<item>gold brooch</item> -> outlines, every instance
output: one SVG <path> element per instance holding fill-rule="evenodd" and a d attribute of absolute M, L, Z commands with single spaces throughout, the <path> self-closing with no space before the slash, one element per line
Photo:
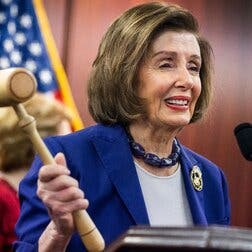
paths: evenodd
<path fill-rule="evenodd" d="M 201 191 L 203 188 L 203 186 L 202 173 L 199 167 L 197 166 L 193 166 L 193 167 L 190 174 L 191 180 L 192 183 L 194 188 L 196 189 L 194 190 Z"/>

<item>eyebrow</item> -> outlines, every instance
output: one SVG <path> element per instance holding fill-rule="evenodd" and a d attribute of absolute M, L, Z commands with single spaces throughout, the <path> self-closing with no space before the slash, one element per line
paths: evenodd
<path fill-rule="evenodd" d="M 196 54 L 192 55 L 189 57 L 200 61 L 200 63 L 202 59 L 201 56 L 200 56 Z"/>
<path fill-rule="evenodd" d="M 155 53 L 152 55 L 152 58 L 157 57 L 155 56 L 164 55 L 175 56 L 178 54 L 176 52 L 170 51 L 159 51 Z"/>
<path fill-rule="evenodd" d="M 177 56 L 177 52 L 173 51 L 160 51 L 155 53 L 152 55 L 152 59 L 153 58 L 160 55 L 166 55 L 173 56 L 173 57 Z M 196 54 L 192 54 L 194 55 L 190 55 L 190 58 L 198 60 L 201 62 L 202 59 L 200 58 L 202 57 Z"/>

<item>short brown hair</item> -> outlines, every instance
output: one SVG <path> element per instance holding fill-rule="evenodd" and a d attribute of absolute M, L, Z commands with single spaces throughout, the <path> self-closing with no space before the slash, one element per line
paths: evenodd
<path fill-rule="evenodd" d="M 29 138 L 18 125 L 18 119 L 12 107 L 4 107 L 0 109 L 0 170 L 7 172 L 21 168 L 29 168 L 34 157 L 35 152 Z M 24 106 L 30 115 L 34 116 L 39 134 L 44 137 L 57 134 L 57 127 L 62 120 L 67 120 L 70 124 L 72 117 L 72 112 L 60 102 L 50 98 L 46 95 L 38 93 L 24 104 Z"/>
<path fill-rule="evenodd" d="M 108 124 L 119 123 L 126 125 L 133 120 L 141 116 L 145 113 L 145 102 L 137 95 L 138 75 L 139 67 L 141 63 L 147 55 L 151 45 L 156 36 L 166 30 L 187 31 L 194 34 L 200 46 L 202 61 L 200 75 L 202 86 L 202 90 L 196 105 L 194 113 L 191 120 L 192 123 L 201 118 L 210 102 L 211 92 L 211 77 L 212 59 L 211 61 L 212 50 L 210 44 L 203 38 L 199 34 L 198 22 L 192 14 L 187 10 L 177 5 L 171 4 L 159 3 L 155 2 L 138 5 L 128 10 L 112 23 L 103 38 L 99 47 L 98 53 L 93 65 L 88 85 L 88 105 L 90 113 L 96 122 Z"/>

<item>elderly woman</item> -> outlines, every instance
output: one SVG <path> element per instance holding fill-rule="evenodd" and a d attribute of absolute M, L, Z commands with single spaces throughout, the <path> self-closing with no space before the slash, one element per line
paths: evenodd
<path fill-rule="evenodd" d="M 176 5 L 169 5 L 158 3 L 147 3 L 129 9 L 110 26 L 100 45 L 98 54 L 94 62 L 88 88 L 89 104 L 90 113 L 98 124 L 67 136 L 50 138 L 45 141 L 54 156 L 57 164 L 42 166 L 40 159 L 36 158 L 31 169 L 21 185 L 22 212 L 16 230 L 20 238 L 14 247 L 19 251 L 79 251 L 84 248 L 79 237 L 76 233 L 72 215 L 73 211 L 86 208 L 108 245 L 131 226 L 140 224 L 174 226 L 182 226 L 220 224 L 230 224 L 230 208 L 226 182 L 223 172 L 213 163 L 182 145 L 176 137 L 183 127 L 201 118 L 210 102 L 211 84 L 211 46 L 199 35 L 197 22 L 190 12 Z"/>

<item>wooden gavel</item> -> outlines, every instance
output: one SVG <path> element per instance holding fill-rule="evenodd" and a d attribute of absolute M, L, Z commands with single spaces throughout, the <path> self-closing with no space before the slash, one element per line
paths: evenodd
<path fill-rule="evenodd" d="M 36 126 L 36 122 L 34 118 L 26 112 L 25 108 L 21 103 L 26 101 L 30 99 L 34 94 L 36 92 L 37 84 L 36 80 L 33 74 L 27 70 L 23 68 L 8 68 L 10 69 L 0 70 L 0 107 L 8 106 L 12 106 L 14 109 L 19 119 L 19 125 L 24 131 L 27 134 L 44 164 L 54 164 L 55 162 L 53 157 L 46 146 L 38 133 Z M 78 210 L 73 213 L 73 216 L 76 227 L 83 243 L 88 251 L 103 251 L 105 246 L 103 238 L 88 214 L 85 210 Z"/>

